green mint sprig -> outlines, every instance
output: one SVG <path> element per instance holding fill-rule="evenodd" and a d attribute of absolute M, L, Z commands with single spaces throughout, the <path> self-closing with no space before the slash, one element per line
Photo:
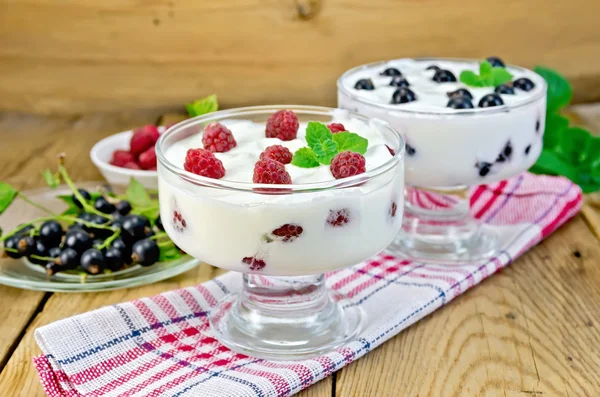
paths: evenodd
<path fill-rule="evenodd" d="M 460 77 L 460 81 L 469 86 L 474 87 L 495 87 L 508 82 L 513 78 L 512 74 L 502 67 L 493 67 L 489 61 L 483 60 L 480 65 L 479 75 L 478 75 L 472 71 L 466 70 L 461 72 Z"/>
<path fill-rule="evenodd" d="M 190 117 L 194 117 L 213 112 L 218 110 L 218 105 L 217 96 L 213 94 L 207 97 L 193 101 L 192 103 L 185 105 L 187 111 Z"/>
<path fill-rule="evenodd" d="M 306 131 L 306 139 L 308 146 L 300 149 L 294 153 L 291 164 L 303 168 L 313 168 L 322 165 L 329 165 L 335 156 L 339 153 L 344 151 L 348 151 L 365 154 L 368 147 L 368 140 L 355 133 L 346 131 L 332 134 L 325 124 L 317 122 L 309 122 Z"/>
<path fill-rule="evenodd" d="M 547 109 L 542 152 L 539 158 L 529 171 L 537 174 L 560 175 L 566 177 L 581 187 L 583 193 L 589 193 L 600 190 L 600 137 L 593 136 L 589 131 L 583 128 L 570 125 L 569 119 L 561 114 L 562 109 L 570 103 L 573 95 L 572 87 L 566 78 L 555 71 L 545 67 L 537 66 L 533 70 L 544 78 L 548 86 L 547 95 Z"/>

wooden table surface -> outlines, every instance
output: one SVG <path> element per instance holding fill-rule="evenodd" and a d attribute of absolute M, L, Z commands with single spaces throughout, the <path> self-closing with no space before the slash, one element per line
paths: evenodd
<path fill-rule="evenodd" d="M 518 259 L 510 266 L 406 330 L 366 356 L 299 394 L 303 397 L 466 396 L 538 397 L 559 396 L 600 396 L 600 245 L 580 214 L 543 242 Z M 101 293 L 75 294 L 34 292 L 0 285 L 0 396 L 44 396 L 30 358 L 40 353 L 32 335 L 35 328 L 63 318 L 104 306 L 200 283 L 222 272 L 205 264 L 177 277 L 147 286 Z M 43 185 L 39 170 L 53 165 L 58 152 L 67 151 L 70 173 L 75 180 L 98 180 L 100 176 L 88 158 L 88 151 L 98 139 L 116 132 L 161 120 L 159 114 L 138 112 L 126 114 L 101 114 L 73 117 L 43 117 L 0 113 L 0 179 L 24 189 Z M 577 106 L 573 112 L 580 121 L 600 132 L 600 105 Z"/>

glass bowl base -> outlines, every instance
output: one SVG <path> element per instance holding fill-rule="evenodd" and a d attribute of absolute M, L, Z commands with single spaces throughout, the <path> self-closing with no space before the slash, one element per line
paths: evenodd
<path fill-rule="evenodd" d="M 233 351 L 258 358 L 274 360 L 296 360 L 310 358 L 338 348 L 356 337 L 363 327 L 364 315 L 362 310 L 339 294 L 318 287 L 317 290 L 309 292 L 310 296 L 316 294 L 322 296 L 312 297 L 304 301 L 290 302 L 286 306 L 281 305 L 281 295 L 270 301 L 263 299 L 257 303 L 255 297 L 249 299 L 245 291 L 239 294 L 229 294 L 212 309 L 209 317 L 212 333 L 218 340 Z"/>

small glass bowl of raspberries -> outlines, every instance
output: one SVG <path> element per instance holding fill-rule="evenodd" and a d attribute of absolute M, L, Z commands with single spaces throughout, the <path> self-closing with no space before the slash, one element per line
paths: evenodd
<path fill-rule="evenodd" d="M 91 150 L 90 155 L 91 159 L 106 180 L 112 185 L 127 185 L 132 177 L 138 180 L 147 189 L 157 189 L 157 181 L 155 144 L 161 133 L 165 131 L 167 127 L 151 125 L 146 125 L 133 130 L 127 131 L 112 135 L 97 142 Z"/>

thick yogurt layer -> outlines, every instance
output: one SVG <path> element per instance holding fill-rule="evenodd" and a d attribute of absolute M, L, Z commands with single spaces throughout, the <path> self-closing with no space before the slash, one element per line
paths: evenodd
<path fill-rule="evenodd" d="M 289 141 L 283 141 L 277 138 L 265 138 L 265 124 L 246 120 L 227 119 L 218 121 L 231 130 L 237 142 L 237 146 L 226 153 L 214 153 L 217 158 L 223 162 L 226 172 L 223 180 L 252 183 L 254 165 L 258 160 L 260 155 L 268 146 L 279 145 L 286 147 L 293 153 L 299 149 L 307 146 L 305 136 L 308 122 L 300 123 L 297 138 Z M 367 152 L 364 154 L 367 172 L 382 165 L 392 157 L 386 146 L 385 140 L 375 127 L 360 120 L 343 117 L 348 112 L 339 112 L 342 117 L 333 120 L 333 122 L 342 123 L 348 131 L 357 133 L 369 141 Z M 329 181 L 335 180 L 329 167 L 324 165 L 314 168 L 301 168 L 288 163 L 285 170 L 290 174 L 293 184 L 302 184 Z M 202 134 L 195 134 L 176 143 L 166 152 L 167 159 L 174 164 L 182 166 L 187 150 L 191 148 L 202 148 Z"/>
<path fill-rule="evenodd" d="M 341 82 L 346 89 L 352 92 L 352 95 L 373 103 L 383 105 L 391 104 L 392 95 L 397 88 L 389 85 L 392 77 L 380 75 L 387 68 L 397 68 L 409 83 L 409 87 L 416 95 L 416 101 L 393 105 L 399 109 L 414 111 L 431 111 L 447 113 L 460 113 L 460 110 L 447 107 L 449 93 L 461 88 L 466 88 L 473 96 L 472 104 L 476 107 L 468 110 L 477 111 L 477 106 L 481 98 L 488 94 L 494 93 L 494 87 L 470 87 L 459 81 L 461 71 L 468 70 L 479 74 L 479 61 L 422 60 L 406 59 L 400 59 L 356 69 L 350 73 L 344 75 Z M 531 92 L 515 88 L 515 94 L 500 95 L 506 107 L 518 106 L 540 95 L 544 90 L 545 84 L 543 79 L 538 74 L 526 69 L 507 66 L 506 69 L 512 74 L 514 79 L 525 77 L 533 81 L 535 85 Z M 452 72 L 456 78 L 457 82 L 448 82 L 438 83 L 432 79 L 436 71 L 426 69 L 430 66 L 435 66 Z M 374 90 L 360 90 L 353 88 L 359 79 L 370 79 L 375 86 Z"/>
<path fill-rule="evenodd" d="M 191 255 L 213 265 L 234 271 L 283 276 L 316 274 L 353 265 L 377 253 L 389 245 L 401 226 L 403 203 L 403 179 L 404 173 L 402 159 L 393 160 L 385 145 L 394 143 L 387 141 L 374 125 L 369 125 L 357 119 L 344 118 L 333 121 L 343 123 L 347 129 L 369 139 L 369 149 L 365 155 L 368 171 L 390 161 L 396 162 L 389 170 L 357 186 L 278 195 L 203 186 L 190 183 L 159 164 L 159 192 L 161 215 L 165 229 L 176 244 Z M 276 138 L 265 138 L 265 124 L 232 119 L 219 121 L 232 130 L 238 145 L 229 152 L 216 154 L 226 168 L 225 180 L 251 182 L 254 165 L 260 154 L 268 145 L 281 144 L 293 151 L 305 146 L 304 133 L 307 123 L 302 123 L 296 140 L 283 142 Z M 327 165 L 312 170 L 286 165 L 294 184 L 328 181 L 334 179 Z M 164 152 L 170 163 L 181 166 L 187 149 L 201 147 L 201 133 L 176 142 Z M 302 228 L 301 235 L 288 241 L 273 232 L 286 224 Z M 339 225 L 332 221 L 340 212 L 348 220 Z"/>
<path fill-rule="evenodd" d="M 387 121 L 403 135 L 407 144 L 406 159 L 406 181 L 409 185 L 435 188 L 446 187 L 471 186 L 504 180 L 528 169 L 536 160 L 541 152 L 546 108 L 546 85 L 542 78 L 533 72 L 520 68 L 508 68 L 515 78 L 526 77 L 534 82 L 535 88 L 528 92 L 516 89 L 516 95 L 500 95 L 506 105 L 490 108 L 479 108 L 460 110 L 445 107 L 448 101 L 447 92 L 466 87 L 474 96 L 473 103 L 476 107 L 480 97 L 493 92 L 493 88 L 479 88 L 467 87 L 461 83 L 438 83 L 431 80 L 435 71 L 426 69 L 430 64 L 452 71 L 458 79 L 461 70 L 468 68 L 475 71 L 479 61 L 466 62 L 462 61 L 401 59 L 384 63 L 363 66 L 345 73 L 338 82 L 338 107 Z M 392 78 L 378 75 L 388 67 L 397 67 L 409 81 L 411 90 L 418 96 L 416 101 L 395 105 L 390 105 L 390 98 L 396 87 L 385 87 Z M 372 91 L 353 89 L 355 82 L 361 78 L 372 78 L 377 88 Z"/>

